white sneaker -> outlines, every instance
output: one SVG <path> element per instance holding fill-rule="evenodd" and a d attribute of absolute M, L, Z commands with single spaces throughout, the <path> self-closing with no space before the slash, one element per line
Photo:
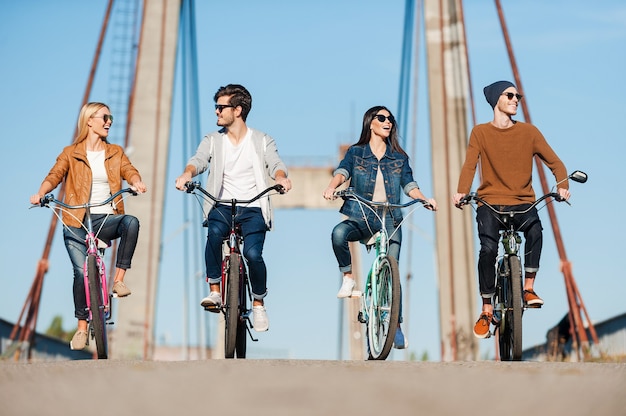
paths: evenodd
<path fill-rule="evenodd" d="M 201 302 L 201 306 L 208 310 L 212 312 L 219 312 L 219 308 L 220 308 L 222 304 L 221 293 L 219 292 L 212 291 L 207 297 L 203 298 Z"/>
<path fill-rule="evenodd" d="M 355 280 L 352 278 L 343 277 L 343 280 L 342 285 L 340 289 L 337 294 L 337 298 L 344 298 L 351 297 L 353 288 L 354 288 L 355 284 Z"/>
<path fill-rule="evenodd" d="M 266 311 L 265 307 L 261 305 L 257 306 L 253 306 L 252 310 L 253 312 L 253 327 L 256 332 L 266 332 L 269 328 L 269 320 Z"/>

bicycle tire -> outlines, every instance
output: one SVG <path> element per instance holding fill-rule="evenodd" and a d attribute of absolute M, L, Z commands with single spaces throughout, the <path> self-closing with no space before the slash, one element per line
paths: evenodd
<path fill-rule="evenodd" d="M 382 260 L 376 276 L 372 280 L 373 291 L 369 308 L 369 317 L 367 327 L 368 360 L 385 360 L 388 356 L 392 348 L 399 317 L 400 287 L 400 281 L 398 265 L 394 257 L 386 256 Z"/>
<path fill-rule="evenodd" d="M 511 276 L 512 298 L 512 318 L 510 323 L 512 348 L 512 360 L 518 361 L 521 360 L 522 354 L 522 320 L 523 308 L 522 279 L 521 262 L 518 256 L 510 256 L 509 259 Z"/>
<path fill-rule="evenodd" d="M 229 264 L 227 269 L 226 304 L 224 309 L 225 319 L 225 358 L 234 358 L 236 347 L 237 333 L 237 329 L 239 318 L 239 304 L 240 275 L 241 259 L 239 254 L 235 253 L 231 253 L 229 259 Z"/>
<path fill-rule="evenodd" d="M 108 351 L 106 328 L 106 316 L 103 304 L 103 295 L 99 271 L 97 264 L 97 260 L 95 255 L 88 255 L 87 260 L 88 286 L 90 301 L 89 307 L 91 312 L 91 324 L 96 345 L 96 350 L 98 359 L 108 359 Z"/>
<path fill-rule="evenodd" d="M 245 270 L 245 266 L 242 266 L 242 272 L 240 276 L 240 289 L 239 314 L 238 312 L 239 319 L 237 323 L 236 348 L 236 358 L 246 358 L 247 338 L 248 333 L 247 330 L 247 320 L 244 316 L 244 313 L 249 311 L 248 305 L 247 288 L 247 276 Z"/>
<path fill-rule="evenodd" d="M 501 258 L 498 263 L 498 279 L 496 287 L 496 293 L 494 297 L 494 306 L 501 308 L 499 317 L 500 321 L 496 331 L 498 339 L 499 360 L 503 361 L 511 361 L 511 338 L 509 325 L 510 317 L 509 308 L 510 304 L 508 299 L 511 299 L 510 271 L 509 264 L 507 259 Z"/>

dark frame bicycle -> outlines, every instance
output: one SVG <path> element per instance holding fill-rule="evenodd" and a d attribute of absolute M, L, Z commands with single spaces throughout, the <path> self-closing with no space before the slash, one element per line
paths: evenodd
<path fill-rule="evenodd" d="M 570 203 L 553 190 L 550 193 L 544 195 L 531 204 L 527 209 L 518 211 L 500 211 L 473 192 L 464 196 L 456 206 L 460 207 L 469 204 L 476 210 L 473 202 L 487 206 L 494 214 L 501 224 L 500 241 L 503 248 L 503 254 L 498 257 L 496 267 L 496 292 L 493 298 L 494 314 L 498 339 L 498 347 L 501 361 L 519 361 L 522 357 L 522 314 L 529 306 L 524 304 L 523 295 L 522 264 L 519 254 L 522 239 L 519 233 L 519 227 L 515 228 L 513 219 L 516 215 L 525 214 L 546 200 L 546 203 L 537 210 L 554 201 Z M 586 173 L 579 171 L 575 171 L 566 178 L 579 183 L 584 183 L 588 180 Z"/>

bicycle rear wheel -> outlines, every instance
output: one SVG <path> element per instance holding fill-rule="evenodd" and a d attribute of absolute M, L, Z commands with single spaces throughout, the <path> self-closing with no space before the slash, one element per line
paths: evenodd
<path fill-rule="evenodd" d="M 240 296 L 239 307 L 240 309 L 238 313 L 239 319 L 237 323 L 236 348 L 236 354 L 237 358 L 246 358 L 247 338 L 247 321 L 244 317 L 244 312 L 249 312 L 248 303 L 248 288 L 247 275 L 245 271 L 245 267 L 242 267 L 242 273 L 240 279 Z"/>
<path fill-rule="evenodd" d="M 90 301 L 91 320 L 90 324 L 93 331 L 93 336 L 95 340 L 98 359 L 106 359 L 108 356 L 108 351 L 106 329 L 106 317 L 103 300 L 103 295 L 99 271 L 97 264 L 97 260 L 95 255 L 88 255 L 87 260 L 88 286 Z"/>
<path fill-rule="evenodd" d="M 224 310 L 225 316 L 225 358 L 234 358 L 236 347 L 237 333 L 237 329 L 239 318 L 239 304 L 240 276 L 241 259 L 239 253 L 231 253 L 227 270 L 227 279 L 225 299 L 226 303 Z"/>
<path fill-rule="evenodd" d="M 369 306 L 367 326 L 367 338 L 369 354 L 368 359 L 373 360 L 385 360 L 389 354 L 392 347 L 399 316 L 400 290 L 400 280 L 397 262 L 393 257 L 387 256 L 382 259 L 377 275 L 372 276 L 372 292 Z"/>

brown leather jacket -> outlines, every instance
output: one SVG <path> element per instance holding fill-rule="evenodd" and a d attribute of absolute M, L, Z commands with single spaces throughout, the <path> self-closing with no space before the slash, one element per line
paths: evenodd
<path fill-rule="evenodd" d="M 65 179 L 65 188 L 64 203 L 71 205 L 78 205 L 88 203 L 90 198 L 92 182 L 92 172 L 88 162 L 86 150 L 86 141 L 65 147 L 57 158 L 56 162 L 44 180 L 49 182 L 54 190 Z M 119 145 L 105 143 L 105 166 L 108 176 L 111 194 L 119 191 L 122 187 L 122 179 L 130 183 L 134 175 L 140 176 L 138 170 L 134 167 Z M 76 220 L 72 215 L 83 221 L 85 213 L 84 209 L 71 210 L 71 215 L 64 211 L 62 215 L 63 221 L 67 226 L 81 227 L 81 223 Z M 120 195 L 114 202 L 114 213 L 119 214 L 124 214 L 124 206 Z"/>

